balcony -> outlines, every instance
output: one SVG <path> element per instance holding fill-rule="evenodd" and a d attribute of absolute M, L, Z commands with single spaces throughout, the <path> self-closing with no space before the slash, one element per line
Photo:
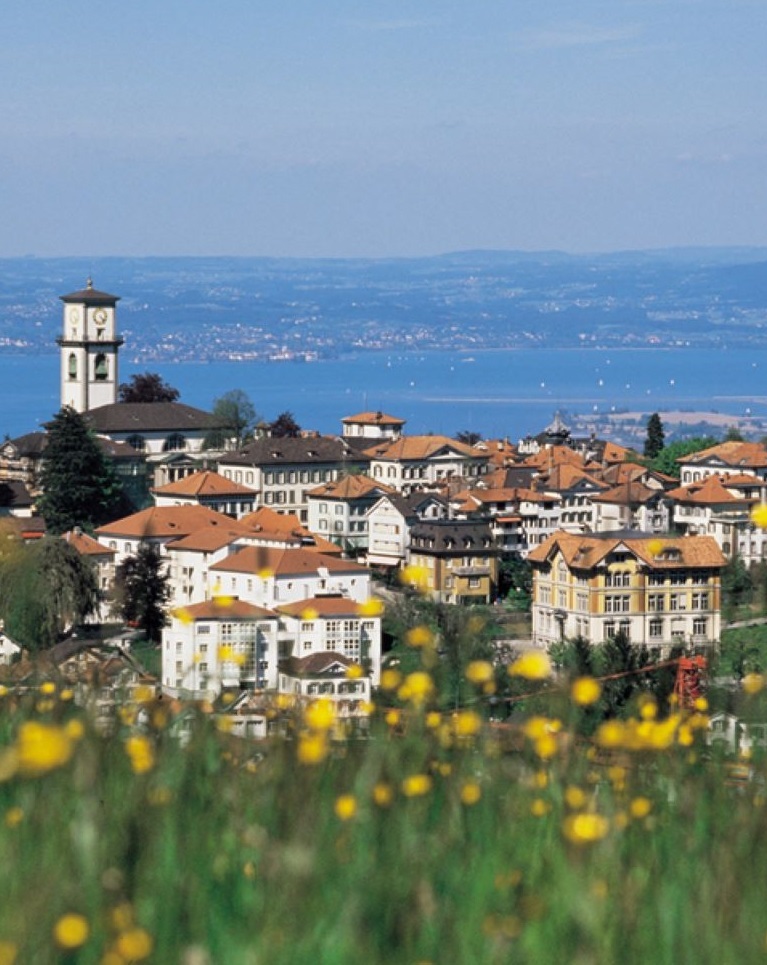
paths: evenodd
<path fill-rule="evenodd" d="M 476 578 L 481 577 L 489 577 L 491 574 L 491 569 L 489 565 L 476 565 L 474 566 L 464 566 L 454 567 L 451 572 L 454 575 L 458 577 L 472 577 Z"/>

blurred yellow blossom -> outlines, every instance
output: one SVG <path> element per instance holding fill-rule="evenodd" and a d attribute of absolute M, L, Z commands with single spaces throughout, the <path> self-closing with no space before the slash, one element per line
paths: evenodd
<path fill-rule="evenodd" d="M 24 813 L 22 808 L 18 806 L 12 806 L 5 812 L 4 822 L 7 827 L 12 828 L 18 826 L 22 821 L 24 817 Z"/>
<path fill-rule="evenodd" d="M 380 807 L 387 807 L 391 805 L 394 797 L 394 792 L 392 786 L 383 782 L 378 782 L 373 788 L 372 793 L 373 801 Z"/>
<path fill-rule="evenodd" d="M 479 784 L 475 782 L 465 782 L 461 788 L 460 797 L 462 803 L 467 806 L 474 806 L 481 798 L 481 789 Z"/>
<path fill-rule="evenodd" d="M 16 944 L 12 942 L 4 940 L 0 940 L 0 965 L 16 965 L 18 950 Z"/>
<path fill-rule="evenodd" d="M 475 736 L 480 732 L 482 725 L 482 718 L 476 711 L 468 710 L 462 710 L 454 715 L 452 722 L 455 734 L 459 737 L 470 737 Z"/>
<path fill-rule="evenodd" d="M 530 810 L 534 817 L 542 817 L 548 814 L 551 810 L 551 804 L 543 799 L 541 798 L 535 798 L 531 804 Z"/>
<path fill-rule="evenodd" d="M 742 679 L 742 687 L 745 693 L 750 696 L 757 694 L 764 688 L 765 683 L 765 679 L 763 675 L 758 673 L 749 673 Z"/>
<path fill-rule="evenodd" d="M 347 821 L 353 818 L 357 812 L 357 802 L 355 797 L 350 794 L 339 795 L 335 802 L 334 808 L 336 816 L 343 821 Z"/>
<path fill-rule="evenodd" d="M 73 743 L 64 728 L 35 721 L 28 721 L 20 725 L 16 746 L 18 772 L 25 776 L 40 776 L 67 763 L 73 754 Z"/>
<path fill-rule="evenodd" d="M 308 765 L 314 765 L 320 763 L 324 760 L 328 753 L 329 748 L 326 736 L 324 732 L 318 733 L 304 733 L 299 740 L 297 750 L 297 757 L 300 763 Z"/>
<path fill-rule="evenodd" d="M 466 678 L 472 683 L 476 685 L 482 685 L 492 681 L 494 675 L 493 666 L 489 661 L 481 660 L 476 660 L 469 663 L 466 669 Z"/>
<path fill-rule="evenodd" d="M 63 950 L 73 950 L 82 946 L 88 940 L 90 929 L 87 919 L 82 915 L 75 913 L 69 913 L 60 917 L 55 924 L 53 931 L 53 936 L 57 946 Z"/>
<path fill-rule="evenodd" d="M 380 599 L 370 598 L 358 605 L 358 611 L 359 615 L 369 617 L 380 616 L 384 610 L 384 604 Z"/>
<path fill-rule="evenodd" d="M 654 557 L 658 557 L 662 553 L 664 545 L 660 539 L 650 539 L 647 544 L 647 549 L 650 554 Z"/>
<path fill-rule="evenodd" d="M 595 813 L 582 812 L 565 818 L 563 825 L 563 832 L 566 838 L 576 844 L 581 845 L 596 842 L 605 837 L 609 831 L 609 822 L 607 818 Z"/>
<path fill-rule="evenodd" d="M 347 667 L 346 674 L 345 674 L 348 679 L 358 679 L 363 676 L 363 669 L 358 663 L 354 663 Z"/>
<path fill-rule="evenodd" d="M 427 728 L 431 729 L 435 729 L 439 727 L 443 718 L 440 713 L 436 711 L 429 711 L 425 717 L 425 723 Z"/>
<path fill-rule="evenodd" d="M 312 730 L 321 731 L 326 731 L 332 728 L 336 719 L 336 713 L 334 703 L 327 698 L 321 698 L 314 701 L 307 706 L 304 716 L 305 722 Z"/>
<path fill-rule="evenodd" d="M 125 742 L 125 750 L 130 760 L 133 771 L 138 774 L 146 773 L 154 767 L 155 760 L 153 744 L 148 737 L 141 735 L 135 735 L 128 738 Z"/>
<path fill-rule="evenodd" d="M 399 725 L 401 721 L 401 714 L 399 710 L 395 709 L 389 709 L 385 715 L 385 722 L 390 727 L 395 727 Z"/>
<path fill-rule="evenodd" d="M 428 586 L 429 575 L 427 570 L 424 566 L 408 565 L 401 570 L 399 575 L 400 581 L 403 585 L 413 587 L 421 590 Z"/>
<path fill-rule="evenodd" d="M 543 650 L 529 650 L 512 663 L 507 670 L 511 676 L 519 676 L 531 680 L 541 680 L 546 679 L 552 675 L 552 665 L 549 657 Z"/>
<path fill-rule="evenodd" d="M 56 685 L 51 681 L 45 681 L 39 685 L 39 693 L 46 695 L 51 695 L 55 694 L 56 690 Z"/>
<path fill-rule="evenodd" d="M 587 796 L 583 789 L 574 785 L 570 785 L 565 789 L 564 796 L 566 805 L 573 810 L 578 810 L 584 808 L 587 802 Z"/>
<path fill-rule="evenodd" d="M 394 690 L 398 688 L 403 678 L 400 671 L 392 668 L 387 668 L 382 671 L 381 676 L 381 688 L 384 690 Z"/>
<path fill-rule="evenodd" d="M 573 681 L 571 689 L 571 696 L 573 701 L 580 706 L 587 706 L 595 703 L 599 698 L 601 694 L 601 686 L 598 681 L 591 677 L 586 676 L 582 676 Z"/>
<path fill-rule="evenodd" d="M 646 797 L 640 796 L 633 799 L 630 804 L 630 813 L 633 818 L 639 819 L 647 817 L 652 809 L 652 802 Z"/>
<path fill-rule="evenodd" d="M 74 741 L 81 739 L 85 732 L 85 728 L 83 722 L 79 719 L 73 718 L 64 725 L 65 732 L 70 739 Z"/>
<path fill-rule="evenodd" d="M 120 933 L 115 940 L 114 945 L 116 952 L 127 962 L 138 962 L 147 959 L 152 953 L 154 945 L 152 937 L 144 928 L 134 927 Z"/>
<path fill-rule="evenodd" d="M 767 528 L 767 503 L 761 503 L 755 506 L 754 506 L 751 512 L 751 519 L 754 524 L 760 528 L 765 529 Z"/>
<path fill-rule="evenodd" d="M 432 632 L 427 626 L 419 625 L 408 630 L 406 634 L 406 641 L 408 645 L 414 648 L 418 648 L 431 646 L 435 640 Z"/>
<path fill-rule="evenodd" d="M 415 774 L 404 779 L 401 786 L 403 794 L 407 797 L 416 797 L 428 794 L 432 786 L 432 780 L 427 774 Z"/>
<path fill-rule="evenodd" d="M 398 692 L 400 699 L 409 701 L 411 703 L 418 706 L 429 700 L 434 693 L 435 688 L 434 683 L 430 675 L 424 671 L 417 671 L 408 675 L 404 681 Z"/>

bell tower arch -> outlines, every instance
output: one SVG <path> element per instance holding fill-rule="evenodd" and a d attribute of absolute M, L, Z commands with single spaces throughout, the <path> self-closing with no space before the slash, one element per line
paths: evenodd
<path fill-rule="evenodd" d="M 59 297 L 64 304 L 63 331 L 57 342 L 60 348 L 61 368 L 60 391 L 61 407 L 70 406 L 80 413 L 116 402 L 119 382 L 118 369 L 118 351 L 124 340 L 117 335 L 116 320 L 116 304 L 120 297 L 94 289 L 90 277 L 84 289 Z"/>

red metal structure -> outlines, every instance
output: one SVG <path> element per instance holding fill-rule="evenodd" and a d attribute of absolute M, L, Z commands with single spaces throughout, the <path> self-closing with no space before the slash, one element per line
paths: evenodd
<path fill-rule="evenodd" d="M 678 701 L 679 709 L 693 710 L 696 699 L 704 695 L 704 679 L 707 666 L 707 660 L 704 656 L 680 657 L 677 664 L 677 674 L 674 689 L 674 693 Z"/>

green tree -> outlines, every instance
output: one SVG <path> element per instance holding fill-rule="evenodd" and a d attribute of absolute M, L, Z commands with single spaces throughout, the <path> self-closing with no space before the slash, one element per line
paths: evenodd
<path fill-rule="evenodd" d="M 735 555 L 723 568 L 721 578 L 722 603 L 723 611 L 727 619 L 732 619 L 733 614 L 741 607 L 749 604 L 752 599 L 754 586 L 752 576 L 741 556 Z"/>
<path fill-rule="evenodd" d="M 649 652 L 645 646 L 632 644 L 626 632 L 620 631 L 599 647 L 596 664 L 600 677 L 612 678 L 604 680 L 601 700 L 604 716 L 620 716 L 628 711 L 630 702 L 641 692 L 648 689 L 648 675 L 637 671 L 652 664 Z"/>
<path fill-rule="evenodd" d="M 0 611 L 9 635 L 27 649 L 34 651 L 51 647 L 72 627 L 79 624 L 96 611 L 101 599 L 95 565 L 60 537 L 49 536 L 28 546 L 20 544 L 4 553 L 0 561 Z"/>
<path fill-rule="evenodd" d="M 165 382 L 163 378 L 157 373 L 146 372 L 141 374 L 134 374 L 127 383 L 119 385 L 118 401 L 122 403 L 143 403 L 174 402 L 178 400 L 180 396 L 179 390 Z"/>
<path fill-rule="evenodd" d="M 457 432 L 455 436 L 456 440 L 466 445 L 473 446 L 482 440 L 482 435 L 478 432 L 470 430 L 462 430 Z"/>
<path fill-rule="evenodd" d="M 651 459 L 655 459 L 665 447 L 665 433 L 662 421 L 657 411 L 649 417 L 647 424 L 647 430 L 646 439 L 644 445 L 644 457 Z"/>
<path fill-rule="evenodd" d="M 109 520 L 121 497 L 121 490 L 114 467 L 103 452 L 82 416 L 71 407 L 65 407 L 46 425 L 47 438 L 40 478 L 43 493 L 38 502 L 38 510 L 45 520 L 49 534 L 59 534 L 78 526 L 89 529 Z"/>
<path fill-rule="evenodd" d="M 238 447 L 242 445 L 252 433 L 254 427 L 260 418 L 247 394 L 242 389 L 232 389 L 215 400 L 211 420 L 211 428 L 205 436 L 204 444 L 206 448 L 223 448 L 233 442 Z"/>
<path fill-rule="evenodd" d="M 152 642 L 160 642 L 162 629 L 167 624 L 167 607 L 171 594 L 168 575 L 158 549 L 153 544 L 141 543 L 136 554 L 127 558 L 117 568 L 115 576 L 115 609 L 128 623 L 137 625 Z"/>
<path fill-rule="evenodd" d="M 525 612 L 530 612 L 532 600 L 532 567 L 530 563 L 520 557 L 506 557 L 501 560 L 499 567 L 498 594 L 503 599 L 507 599 L 513 609 Z"/>
<path fill-rule="evenodd" d="M 284 411 L 270 424 L 269 431 L 271 436 L 275 438 L 298 438 L 301 432 L 301 428 L 290 411 Z"/>
<path fill-rule="evenodd" d="M 739 429 L 735 426 L 729 426 L 725 435 L 723 441 L 728 442 L 744 442 L 745 438 Z"/>
<path fill-rule="evenodd" d="M 711 437 L 695 437 L 690 439 L 679 440 L 665 446 L 658 455 L 651 460 L 650 464 L 651 468 L 677 479 L 680 477 L 680 467 L 677 461 L 679 458 L 717 445 L 719 441 Z"/>

